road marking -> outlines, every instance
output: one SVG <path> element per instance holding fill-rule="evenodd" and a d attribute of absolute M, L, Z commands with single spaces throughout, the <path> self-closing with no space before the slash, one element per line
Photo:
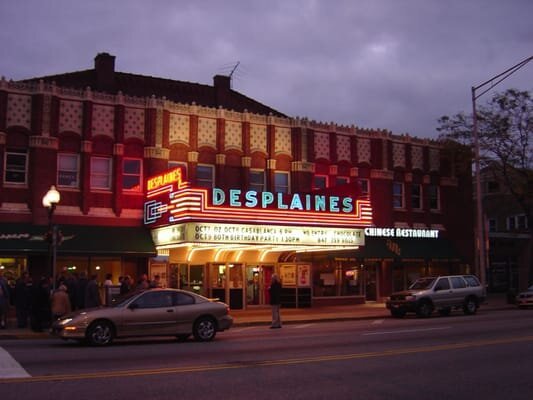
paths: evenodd
<path fill-rule="evenodd" d="M 310 327 L 316 325 L 313 323 L 308 323 L 310 324 L 295 325 L 294 328 L 297 329 L 301 329 Z"/>
<path fill-rule="evenodd" d="M 419 347 L 394 349 L 374 352 L 315 356 L 289 359 L 229 363 L 214 365 L 205 365 L 137 370 L 125 370 L 75 374 L 53 375 L 0 379 L 0 385 L 6 383 L 41 382 L 84 380 L 157 375 L 170 374 L 178 374 L 249 368 L 261 368 L 275 366 L 285 366 L 324 362 L 330 362 L 372 358 L 387 357 L 413 354 L 465 349 L 525 342 L 533 342 L 533 336 L 525 336 L 497 339 L 492 339 Z"/>
<path fill-rule="evenodd" d="M 387 331 L 369 332 L 361 334 L 364 336 L 377 335 L 397 334 L 402 333 L 409 333 L 422 332 L 440 330 L 444 330 L 451 329 L 451 327 L 446 327 L 427 328 L 419 329 L 399 330 L 391 331 Z"/>
<path fill-rule="evenodd" d="M 0 382 L 2 378 L 26 378 L 31 376 L 27 372 L 7 351 L 0 347 Z"/>

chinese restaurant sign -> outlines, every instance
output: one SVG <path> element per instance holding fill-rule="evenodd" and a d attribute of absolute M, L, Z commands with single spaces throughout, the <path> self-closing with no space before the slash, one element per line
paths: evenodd
<path fill-rule="evenodd" d="M 356 199 L 352 197 L 320 194 L 289 194 L 268 192 L 246 191 L 235 189 L 224 190 L 219 188 L 191 188 L 189 184 L 183 180 L 183 174 L 180 167 L 148 179 L 146 183 L 147 192 L 144 207 L 144 224 L 153 227 L 170 225 L 192 221 L 219 222 L 227 222 L 264 224 L 303 225 L 337 227 L 372 226 L 372 209 L 369 201 L 365 199 Z"/>

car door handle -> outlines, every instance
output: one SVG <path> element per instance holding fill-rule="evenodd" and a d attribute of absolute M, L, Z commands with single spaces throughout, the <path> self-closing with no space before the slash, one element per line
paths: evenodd
<path fill-rule="evenodd" d="M 166 312 L 169 313 L 174 312 L 174 310 L 172 309 L 167 309 Z"/>

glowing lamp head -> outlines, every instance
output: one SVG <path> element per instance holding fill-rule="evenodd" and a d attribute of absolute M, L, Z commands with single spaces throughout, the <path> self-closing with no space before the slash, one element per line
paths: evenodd
<path fill-rule="evenodd" d="M 47 208 L 53 207 L 59 203 L 60 199 L 60 194 L 57 190 L 53 184 L 51 187 L 43 198 L 42 201 L 43 206 Z"/>

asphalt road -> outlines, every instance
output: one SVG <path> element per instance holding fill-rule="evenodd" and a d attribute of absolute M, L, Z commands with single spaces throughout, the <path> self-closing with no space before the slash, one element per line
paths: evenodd
<path fill-rule="evenodd" d="M 13 371 L 21 377 L 0 379 L 0 399 L 159 399 L 389 399 L 455 400 L 459 399 L 529 399 L 533 394 L 533 380 L 530 373 L 533 357 L 533 310 L 508 310 L 493 312 L 480 312 L 474 316 L 453 315 L 449 317 L 386 319 L 287 325 L 277 331 L 258 326 L 237 328 L 219 334 L 212 343 L 178 342 L 171 338 L 118 341 L 115 345 L 105 348 L 93 348 L 54 339 L 34 340 L 0 340 L 0 360 L 10 358 L 17 367 Z"/>

